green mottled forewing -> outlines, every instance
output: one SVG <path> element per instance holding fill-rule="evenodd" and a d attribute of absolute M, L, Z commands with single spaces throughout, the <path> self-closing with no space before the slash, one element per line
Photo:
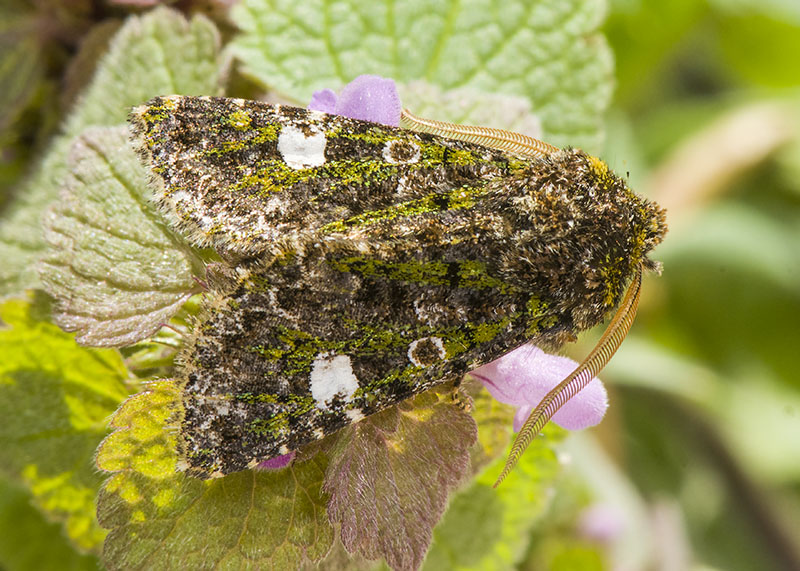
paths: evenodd
<path fill-rule="evenodd" d="M 441 382 L 457 380 L 475 366 L 524 342 L 530 335 L 559 322 L 538 299 L 489 277 L 481 266 L 468 261 L 443 263 L 430 260 L 387 261 L 374 256 L 369 263 L 361 254 L 346 248 L 332 252 L 310 252 L 303 258 L 272 266 L 252 268 L 229 293 L 214 299 L 185 355 L 184 419 L 182 429 L 185 452 L 191 471 L 203 478 L 243 469 L 255 462 L 294 450 Z"/>
<path fill-rule="evenodd" d="M 202 477 L 237 471 L 266 458 L 286 453 L 441 382 L 459 380 L 466 372 L 530 341 L 554 346 L 597 323 L 616 305 L 627 281 L 664 230 L 658 208 L 630 192 L 603 164 L 579 151 L 567 151 L 479 187 L 439 188 L 425 196 L 337 221 L 322 227 L 302 252 L 290 251 L 275 259 L 240 266 L 230 286 L 211 303 L 197 334 L 185 351 L 185 416 L 182 429 L 186 457 L 192 472 Z"/>
<path fill-rule="evenodd" d="M 135 142 L 155 175 L 156 201 L 177 227 L 199 246 L 213 246 L 241 254 L 273 252 L 296 245 L 317 228 L 370 211 L 425 196 L 438 187 L 452 188 L 504 176 L 521 161 L 492 149 L 382 125 L 293 107 L 227 98 L 173 96 L 156 98 L 130 113 Z"/>

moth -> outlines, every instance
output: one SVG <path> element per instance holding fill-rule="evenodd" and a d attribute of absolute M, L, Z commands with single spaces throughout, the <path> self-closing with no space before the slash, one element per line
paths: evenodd
<path fill-rule="evenodd" d="M 504 131 L 427 121 L 404 111 L 402 129 L 288 106 L 225 98 L 172 96 L 156 98 L 132 111 L 130 122 L 140 153 L 154 175 L 155 200 L 169 221 L 197 247 L 213 247 L 224 261 L 208 265 L 208 300 L 177 361 L 183 396 L 180 443 L 188 472 L 200 478 L 223 476 L 296 449 L 440 383 L 458 380 L 471 370 L 528 342 L 555 348 L 600 322 L 620 304 L 620 308 L 594 353 L 537 408 L 518 436 L 504 475 L 528 443 L 560 405 L 590 380 L 622 341 L 635 312 L 643 270 L 657 267 L 647 256 L 667 231 L 663 209 L 635 193 L 600 160 L 576 149 L 558 149 L 540 141 Z"/>

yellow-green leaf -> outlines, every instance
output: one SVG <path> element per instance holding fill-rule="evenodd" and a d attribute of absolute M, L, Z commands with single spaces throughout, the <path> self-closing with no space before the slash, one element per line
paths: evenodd
<path fill-rule="evenodd" d="M 322 453 L 278 471 L 242 471 L 219 479 L 203 481 L 175 471 L 181 460 L 176 448 L 178 420 L 180 416 L 179 389 L 174 381 L 156 381 L 124 403 L 113 419 L 113 426 L 119 429 L 105 440 L 98 453 L 98 466 L 115 473 L 108 480 L 98 500 L 98 517 L 102 525 L 110 530 L 104 546 L 103 559 L 108 569 L 215 569 L 220 568 L 291 569 L 324 558 L 333 543 L 333 531 L 325 512 L 326 499 L 321 490 L 327 459 Z"/>
<path fill-rule="evenodd" d="M 119 353 L 115 351 L 83 348 L 56 326 L 38 319 L 36 305 L 14 299 L 0 306 L 0 317 L 7 327 L 0 329 L 0 431 L 0 465 L 7 476 L 21 483 L 31 491 L 36 505 L 51 519 L 62 523 L 66 534 L 78 549 L 89 551 L 97 547 L 106 533 L 96 523 L 94 501 L 102 480 L 93 463 L 94 450 L 106 433 L 108 417 L 128 393 L 125 383 L 127 372 Z"/>

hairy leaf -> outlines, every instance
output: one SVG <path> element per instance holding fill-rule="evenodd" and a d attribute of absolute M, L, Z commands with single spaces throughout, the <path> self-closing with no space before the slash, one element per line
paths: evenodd
<path fill-rule="evenodd" d="M 95 77 L 64 126 L 64 134 L 55 140 L 40 166 L 27 183 L 16 193 L 17 199 L 5 209 L 0 231 L 0 293 L 15 293 L 39 285 L 35 264 L 46 248 L 41 226 L 41 217 L 46 207 L 57 198 L 59 187 L 67 172 L 67 158 L 72 139 L 89 126 L 112 126 L 124 123 L 130 108 L 156 95 L 167 93 L 202 94 L 219 94 L 225 65 L 219 54 L 219 35 L 213 24 L 206 17 L 198 16 L 189 21 L 175 11 L 164 8 L 155 10 L 143 16 L 130 18 L 111 42 L 109 51 L 99 64 Z"/>
<path fill-rule="evenodd" d="M 328 509 L 331 521 L 340 524 L 343 544 L 350 553 L 356 552 L 371 560 L 382 556 L 393 569 L 417 569 L 424 558 L 431 540 L 432 531 L 445 509 L 449 492 L 463 479 L 469 469 L 469 450 L 476 438 L 475 423 L 469 414 L 449 401 L 450 396 L 429 391 L 339 431 L 330 452 L 331 460 L 325 480 L 325 489 L 331 497 Z"/>
<path fill-rule="evenodd" d="M 384 571 L 388 568 L 383 560 L 369 560 L 357 555 L 348 553 L 337 536 L 330 551 L 324 559 L 312 564 L 307 564 L 302 567 L 302 571 L 340 571 L 344 569 L 348 571 L 368 571 L 379 570 Z"/>
<path fill-rule="evenodd" d="M 440 524 L 435 528 L 433 544 L 424 565 L 425 570 L 448 569 L 513 570 L 524 555 L 534 526 L 540 519 L 548 506 L 552 487 L 559 470 L 558 460 L 550 447 L 564 430 L 548 427 L 544 436 L 534 440 L 516 467 L 497 489 L 491 488 L 506 459 L 502 458 L 495 462 L 469 487 L 456 495 Z"/>
<path fill-rule="evenodd" d="M 299 101 L 308 101 L 313 90 L 338 87 L 362 73 L 374 73 L 403 82 L 421 79 L 448 89 L 471 87 L 485 92 L 524 96 L 530 100 L 535 114 L 541 118 L 546 140 L 558 146 L 569 145 L 596 149 L 600 143 L 601 117 L 610 99 L 612 83 L 612 61 L 609 49 L 597 30 L 604 14 L 605 3 L 600 0 L 461 0 L 417 0 L 400 3 L 383 0 L 371 2 L 317 0 L 310 2 L 243 0 L 232 10 L 232 17 L 242 33 L 233 41 L 232 51 L 241 61 L 246 74 Z"/>
<path fill-rule="evenodd" d="M 98 500 L 98 519 L 110 531 L 104 546 L 103 560 L 108 569 L 137 569 L 296 568 L 306 561 L 317 561 L 326 555 L 333 543 L 333 531 L 325 514 L 325 498 L 320 490 L 327 461 L 322 453 L 278 471 L 242 471 L 219 479 L 202 481 L 175 471 L 180 462 L 176 447 L 176 431 L 174 427 L 180 414 L 178 386 L 172 381 L 160 381 L 149 384 L 146 390 L 128 400 L 115 415 L 112 423 L 118 430 L 108 437 L 98 451 L 97 462 L 101 469 L 117 472 L 107 482 Z"/>
<path fill-rule="evenodd" d="M 127 143 L 127 128 L 91 128 L 75 140 L 68 163 L 69 170 L 59 200 L 47 213 L 44 220 L 45 237 L 51 248 L 43 259 L 40 276 L 46 290 L 58 300 L 55 322 L 67 331 L 78 331 L 78 342 L 89 345 L 111 346 L 130 344 L 151 335 L 176 312 L 196 287 L 192 275 L 201 272 L 200 264 L 186 244 L 165 226 L 148 201 L 147 173 Z"/>
<path fill-rule="evenodd" d="M 82 348 L 56 326 L 37 319 L 32 305 L 21 301 L 7 301 L 0 308 L 0 318 L 8 327 L 0 330 L 0 409 L 0 465 L 4 473 L 31 490 L 36 505 L 51 519 L 62 523 L 66 534 L 77 547 L 83 550 L 92 550 L 101 542 L 105 534 L 95 520 L 94 499 L 102 480 L 91 462 L 95 448 L 106 433 L 106 419 L 128 394 L 124 381 L 128 373 L 117 351 Z"/>

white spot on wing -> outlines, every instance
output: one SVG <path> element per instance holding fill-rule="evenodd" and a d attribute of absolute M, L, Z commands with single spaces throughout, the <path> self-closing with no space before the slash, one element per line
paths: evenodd
<path fill-rule="evenodd" d="M 412 364 L 419 367 L 426 367 L 432 365 L 438 359 L 444 359 L 446 356 L 446 351 L 441 338 L 432 336 L 415 340 L 409 346 L 407 355 Z M 423 350 L 421 354 L 417 351 Z"/>
<path fill-rule="evenodd" d="M 420 147 L 410 141 L 390 140 L 383 146 L 382 155 L 386 162 L 394 164 L 412 164 L 419 161 L 421 154 Z"/>
<path fill-rule="evenodd" d="M 326 138 L 324 133 L 320 132 L 309 135 L 305 134 L 302 130 L 290 125 L 282 127 L 278 140 L 277 148 L 284 161 L 289 167 L 297 170 L 320 166 L 326 162 L 325 155 Z"/>
<path fill-rule="evenodd" d="M 312 396 L 316 402 L 318 408 L 327 409 L 329 401 L 337 394 L 342 395 L 346 401 L 350 401 L 354 393 L 359 387 L 358 380 L 353 373 L 351 359 L 345 355 L 330 355 L 326 353 L 321 353 L 313 361 L 310 376 L 310 388 Z"/>

